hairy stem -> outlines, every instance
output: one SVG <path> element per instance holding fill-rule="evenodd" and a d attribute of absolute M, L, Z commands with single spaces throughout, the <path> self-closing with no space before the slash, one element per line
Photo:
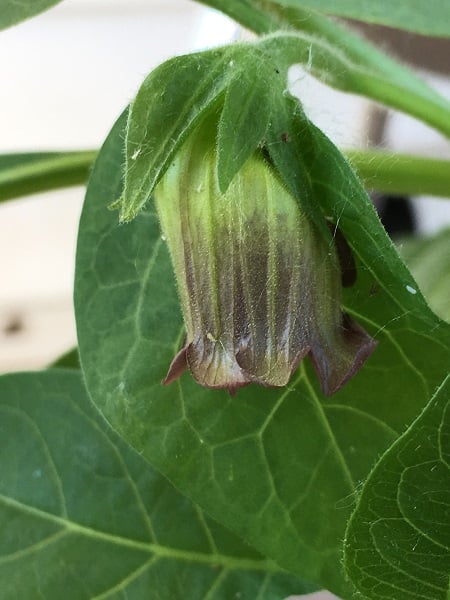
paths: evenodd
<path fill-rule="evenodd" d="M 378 150 L 352 150 L 344 153 L 368 189 L 372 190 L 402 194 L 427 195 L 450 197 L 450 161 L 396 154 Z M 0 202 L 24 196 L 55 189 L 85 184 L 97 152 L 93 150 L 80 152 L 0 155 Z"/>
<path fill-rule="evenodd" d="M 55 189 L 85 184 L 88 178 L 91 167 L 98 151 L 88 150 L 89 151 L 50 153 L 16 154 L 0 155 L 0 202 Z"/>

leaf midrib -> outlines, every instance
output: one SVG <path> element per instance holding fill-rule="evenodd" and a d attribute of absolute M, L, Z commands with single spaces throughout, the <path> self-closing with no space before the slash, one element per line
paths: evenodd
<path fill-rule="evenodd" d="M 221 566 L 233 570 L 245 570 L 264 571 L 270 573 L 281 573 L 285 572 L 271 561 L 267 559 L 256 560 L 236 557 L 215 553 L 205 554 L 173 548 L 154 543 L 142 542 L 117 535 L 106 533 L 47 512 L 0 494 L 0 504 L 20 510 L 29 515 L 60 526 L 74 533 L 120 546 L 154 555 L 160 558 L 166 558 L 186 562 L 195 562 L 208 565 Z"/>

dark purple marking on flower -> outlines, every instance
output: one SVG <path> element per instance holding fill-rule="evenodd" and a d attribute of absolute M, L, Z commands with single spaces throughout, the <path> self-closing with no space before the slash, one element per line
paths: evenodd
<path fill-rule="evenodd" d="M 331 239 L 325 239 L 303 212 L 259 152 L 248 160 L 233 180 L 226 193 L 220 193 L 216 179 L 216 155 L 209 131 L 199 128 L 188 140 L 156 189 L 155 198 L 163 230 L 168 242 L 176 275 L 186 330 L 186 342 L 171 364 L 163 384 L 174 382 L 188 367 L 196 381 L 207 388 L 228 390 L 231 394 L 251 383 L 274 387 L 286 386 L 302 359 L 307 355 L 311 358 L 325 395 L 335 393 L 357 372 L 376 346 L 376 342 L 341 309 L 342 285 L 352 285 L 356 271 L 351 251 L 339 230 L 333 226 Z"/>
<path fill-rule="evenodd" d="M 355 284 L 357 277 L 357 271 L 355 261 L 351 249 L 344 236 L 336 224 L 334 225 L 330 223 L 329 228 L 332 234 L 338 257 L 341 273 L 341 279 L 343 287 L 350 287 Z"/>

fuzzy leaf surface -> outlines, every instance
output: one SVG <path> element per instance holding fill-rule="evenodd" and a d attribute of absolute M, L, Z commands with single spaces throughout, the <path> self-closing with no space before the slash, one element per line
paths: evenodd
<path fill-rule="evenodd" d="M 126 174 L 125 187 L 121 204 L 121 220 L 126 221 L 132 219 L 149 199 L 153 189 L 165 171 L 174 152 L 179 148 L 186 136 L 206 111 L 211 110 L 224 91 L 233 73 L 229 68 L 226 48 L 182 56 L 167 61 L 151 72 L 145 80 L 130 108 L 126 140 L 125 170 Z"/>
<path fill-rule="evenodd" d="M 46 372 L 8 375 L 0 378 L 0 519 L 2 534 L 0 541 L 0 599 L 17 600 L 36 598 L 78 600 L 82 599 L 181 600 L 188 596 L 201 600 L 223 600 L 233 598 L 282 600 L 287 594 L 313 591 L 311 587 L 284 573 L 219 525 L 209 519 L 187 499 L 181 495 L 113 432 L 89 400 L 80 374 L 72 371 L 52 370 Z"/>
<path fill-rule="evenodd" d="M 376 460 L 423 408 L 448 369 L 450 341 L 449 328 L 431 313 L 380 224 L 357 179 L 333 145 L 309 123 L 294 113 L 291 121 L 280 122 L 291 141 L 300 127 L 307 148 L 300 167 L 308 167 L 311 188 L 323 211 L 338 222 L 355 251 L 359 269 L 357 285 L 345 294 L 346 309 L 379 341 L 379 347 L 361 372 L 331 399 L 322 396 L 310 365 L 304 362 L 289 385 L 281 390 L 249 386 L 233 397 L 218 391 L 208 391 L 195 384 L 189 374 L 165 388 L 160 383 L 183 340 L 183 327 L 168 252 L 161 235 L 153 206 L 149 204 L 131 224 L 119 226 L 115 215 L 105 209 L 121 192 L 121 159 L 124 121 L 118 123 L 103 147 L 92 174 L 80 224 L 77 256 L 75 302 L 81 362 L 90 395 L 111 424 L 131 445 L 205 511 L 286 569 L 348 598 L 352 593 L 341 567 L 342 541 L 356 490 Z M 281 170 L 288 167 L 299 148 L 275 135 L 272 151 Z M 295 179 L 288 184 L 296 196 Z"/>
<path fill-rule="evenodd" d="M 273 33 L 282 30 L 281 37 L 286 36 L 287 42 L 285 49 L 286 57 L 291 64 L 300 64 L 312 75 L 327 84 L 343 91 L 366 96 L 393 108 L 411 115 L 434 127 L 450 137 L 450 111 L 449 102 L 406 66 L 395 60 L 345 26 L 320 14 L 306 10 L 296 3 L 294 7 L 285 7 L 275 1 L 243 0 L 201 0 L 205 4 L 220 10 L 243 25 L 259 34 Z"/>
<path fill-rule="evenodd" d="M 346 568 L 353 582 L 365 598 L 373 600 L 417 600 L 425 598 L 432 600 L 447 600 L 449 596 L 450 558 L 450 375 L 438 390 L 429 405 L 411 426 L 381 458 L 365 484 L 355 511 L 350 522 L 346 537 Z"/>

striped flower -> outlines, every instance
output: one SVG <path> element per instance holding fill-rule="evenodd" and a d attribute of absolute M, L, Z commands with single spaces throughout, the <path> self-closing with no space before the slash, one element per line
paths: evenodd
<path fill-rule="evenodd" d="M 325 394 L 335 393 L 358 371 L 375 347 L 375 341 L 341 309 L 342 279 L 342 256 L 333 240 L 326 239 L 300 209 L 298 203 L 285 187 L 279 175 L 260 149 L 248 159 L 233 180 L 225 193 L 220 193 L 217 181 L 217 161 L 214 124 L 205 120 L 186 140 L 155 190 L 155 199 L 163 232 L 168 243 L 176 276 L 186 330 L 185 345 L 173 360 L 163 384 L 169 384 L 188 368 L 197 382 L 205 387 L 226 389 L 231 393 L 251 383 L 277 387 L 286 385 L 302 359 L 308 355 L 314 366 Z M 343 238 L 339 246 L 346 247 Z"/>

